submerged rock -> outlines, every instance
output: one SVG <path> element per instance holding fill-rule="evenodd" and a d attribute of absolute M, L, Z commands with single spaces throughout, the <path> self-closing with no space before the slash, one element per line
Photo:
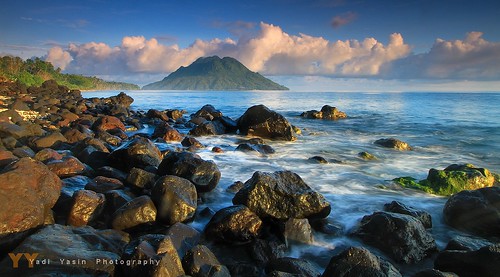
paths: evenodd
<path fill-rule="evenodd" d="M 256 213 L 260 218 L 274 218 L 284 220 L 291 218 L 305 218 L 326 217 L 330 213 L 331 207 L 327 200 L 320 194 L 314 191 L 296 174 L 290 171 L 281 171 L 270 173 L 260 172 L 258 171 L 253 174 L 252 178 L 245 182 L 244 187 L 238 191 L 233 199 L 234 204 L 246 205 L 249 209 Z"/>
<path fill-rule="evenodd" d="M 490 187 L 469 191 L 462 191 L 450 197 L 446 203 L 443 210 L 444 219 L 447 224 L 455 228 L 474 234 L 487 237 L 493 237 L 500 238 L 500 187 Z"/>
<path fill-rule="evenodd" d="M 374 255 L 368 250 L 364 248 L 350 247 L 341 253 L 331 258 L 329 263 L 321 277 L 352 276 L 381 276 L 379 277 L 387 276 L 396 277 L 401 275 L 397 269 L 390 263 Z"/>
<path fill-rule="evenodd" d="M 330 106 L 328 105 L 324 105 L 320 111 L 315 110 L 307 111 L 301 114 L 301 118 L 302 117 L 310 119 L 325 119 L 334 120 L 347 118 L 347 116 L 344 112 L 340 111 L 335 107 Z"/>
<path fill-rule="evenodd" d="M 365 151 L 361 152 L 359 152 L 358 155 L 361 159 L 368 160 L 377 160 L 377 157 L 370 153 Z"/>
<path fill-rule="evenodd" d="M 425 229 L 421 222 L 417 219 L 408 215 L 385 212 L 376 212 L 371 215 L 363 217 L 359 227 L 355 230 L 353 234 L 361 238 L 366 243 L 380 249 L 386 253 L 397 262 L 403 262 L 408 264 L 418 262 L 437 250 L 435 240 Z"/>
<path fill-rule="evenodd" d="M 413 148 L 407 143 L 403 141 L 393 138 L 382 138 L 384 139 L 380 139 L 374 142 L 377 145 L 387 148 L 392 148 L 398 150 L 406 151 L 413 150 Z"/>
<path fill-rule="evenodd" d="M 278 113 L 269 109 L 263 105 L 257 105 L 249 108 L 238 120 L 238 128 L 242 134 L 252 136 L 258 136 L 264 138 L 279 140 L 292 141 L 296 140 L 295 133 L 291 125 L 285 117 Z"/>

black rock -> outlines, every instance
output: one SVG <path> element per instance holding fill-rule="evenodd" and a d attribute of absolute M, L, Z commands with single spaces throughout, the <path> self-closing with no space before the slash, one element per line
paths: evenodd
<path fill-rule="evenodd" d="M 253 174 L 252 178 L 245 182 L 244 188 L 240 189 L 233 199 L 233 203 L 247 206 L 261 218 L 274 218 L 284 220 L 291 218 L 320 218 L 328 216 L 331 209 L 330 205 L 322 195 L 314 191 L 296 174 L 290 171 L 280 171 L 272 173 L 259 172 L 258 171 Z"/>
<path fill-rule="evenodd" d="M 217 135 L 221 135 L 226 133 L 226 129 L 224 125 L 221 122 L 217 121 L 209 121 L 200 124 L 190 130 L 189 135 L 194 136 L 206 136 Z"/>
<path fill-rule="evenodd" d="M 494 245 L 486 246 L 474 251 L 465 251 L 449 250 L 439 253 L 434 263 L 436 269 L 447 272 L 453 272 L 462 277 L 484 276 L 489 277 L 497 276 L 500 271 L 500 263 L 498 262 L 500 259 L 500 244 L 496 244 Z"/>
<path fill-rule="evenodd" d="M 197 206 L 197 194 L 195 186 L 188 180 L 177 176 L 168 175 L 160 178 L 154 185 L 151 192 L 151 197 L 157 208 L 157 220 L 168 225 L 171 225 L 180 222 L 188 221 L 194 217 Z"/>
<path fill-rule="evenodd" d="M 393 138 L 382 138 L 384 139 L 380 139 L 374 142 L 377 145 L 387 148 L 391 148 L 399 150 L 412 150 L 412 147 L 407 143 L 397 139 Z"/>
<path fill-rule="evenodd" d="M 427 232 L 421 222 L 417 219 L 408 215 L 385 212 L 376 212 L 371 215 L 363 217 L 359 227 L 355 230 L 353 234 L 361 238 L 366 243 L 376 247 L 386 253 L 397 262 L 411 263 L 415 263 L 423 259 L 437 250 L 434 238 Z"/>
<path fill-rule="evenodd" d="M 476 190 L 466 191 L 462 191 L 450 197 L 446 203 L 443 211 L 445 222 L 449 225 L 455 228 L 474 234 L 487 237 L 493 237 L 500 238 L 500 187 L 489 187 Z"/>
<path fill-rule="evenodd" d="M 238 120 L 238 128 L 242 134 L 247 135 L 278 140 L 293 141 L 297 139 L 291 125 L 285 117 L 280 114 L 269 109 L 263 105 L 257 105 L 249 108 Z"/>
<path fill-rule="evenodd" d="M 294 274 L 294 276 L 311 277 L 317 277 L 321 275 L 310 262 L 306 260 L 302 259 L 293 258 L 287 257 L 282 258 L 278 258 L 270 261 L 266 266 L 265 271 L 269 274 L 273 272 L 284 272 Z"/>
<path fill-rule="evenodd" d="M 150 166 L 158 166 L 161 161 L 161 153 L 157 147 L 148 138 L 137 137 L 133 139 L 124 143 L 110 154 L 109 159 L 110 164 L 118 169 L 127 171 L 134 167 L 140 168 L 144 168 Z"/>
<path fill-rule="evenodd" d="M 201 234 L 197 230 L 190 226 L 182 223 L 176 223 L 170 227 L 165 234 L 170 237 L 174 246 L 177 250 L 178 254 L 181 259 L 184 257 L 188 250 L 192 248 L 197 245 L 200 240 Z"/>
<path fill-rule="evenodd" d="M 393 201 L 390 203 L 388 203 L 384 205 L 384 210 L 390 212 L 404 214 L 412 216 L 420 220 L 426 229 L 427 228 L 432 228 L 432 220 L 431 216 L 428 212 L 420 210 L 415 210 L 417 209 L 404 205 L 404 204 L 397 201 Z"/>
<path fill-rule="evenodd" d="M 153 201 L 146 195 L 135 198 L 121 207 L 113 214 L 111 224 L 113 229 L 119 230 L 123 230 L 138 226 L 138 225 L 146 223 L 153 222 L 156 220 L 157 211 Z"/>
<path fill-rule="evenodd" d="M 328 161 L 324 158 L 320 156 L 314 156 L 308 159 L 308 160 L 315 163 L 326 164 L 328 164 Z"/>
<path fill-rule="evenodd" d="M 390 263 L 374 255 L 368 250 L 364 248 L 350 247 L 334 257 L 332 257 L 322 276 L 323 277 L 350 276 L 359 276 L 376 277 L 393 276 L 391 277 L 401 276 L 398 270 Z"/>
<path fill-rule="evenodd" d="M 210 277 L 214 276 L 221 277 L 229 277 L 231 276 L 226 266 L 222 265 L 213 253 L 206 246 L 202 245 L 197 245 L 188 251 L 184 257 L 182 261 L 183 266 L 187 274 L 194 276 L 203 277 Z"/>
<path fill-rule="evenodd" d="M 259 236 L 260 231 L 262 224 L 262 222 L 259 217 L 245 206 L 240 205 L 238 206 L 232 206 L 221 209 L 212 217 L 205 230 L 207 237 L 220 241 L 237 244 L 247 243 Z"/>
<path fill-rule="evenodd" d="M 158 168 L 158 175 L 175 175 L 189 180 L 195 185 L 198 192 L 207 192 L 213 190 L 217 185 L 220 179 L 220 171 L 214 162 L 201 159 L 198 155 L 187 152 L 171 152 L 165 156 Z"/>

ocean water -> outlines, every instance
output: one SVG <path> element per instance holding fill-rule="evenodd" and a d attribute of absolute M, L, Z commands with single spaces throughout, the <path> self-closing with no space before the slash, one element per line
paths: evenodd
<path fill-rule="evenodd" d="M 352 93 L 256 92 L 199 92 L 131 91 L 126 93 L 134 98 L 133 109 L 137 110 L 160 109 L 186 109 L 190 115 L 206 104 L 210 104 L 235 120 L 253 105 L 262 104 L 282 114 L 294 125 L 301 129 L 302 133 L 295 142 L 266 141 L 277 151 L 272 155 L 261 155 L 234 151 L 241 136 L 231 135 L 204 137 L 198 139 L 208 147 L 197 152 L 202 158 L 215 161 L 223 175 L 216 190 L 203 196 L 205 201 L 199 208 L 209 207 L 215 211 L 231 204 L 232 194 L 225 189 L 236 181 L 246 181 L 257 171 L 291 170 L 300 175 L 307 184 L 324 195 L 332 205 L 330 220 L 343 228 L 343 236 L 315 235 L 315 243 L 311 246 L 292 247 L 288 255 L 307 258 L 323 268 L 336 250 L 348 245 L 362 245 L 361 241 L 347 235 L 363 216 L 383 209 L 384 204 L 396 200 L 410 206 L 428 211 L 433 217 L 433 227 L 430 231 L 436 240 L 439 248 L 443 249 L 451 237 L 461 233 L 445 225 L 442 216 L 442 210 L 447 198 L 434 196 L 417 191 L 391 186 L 391 179 L 403 176 L 410 176 L 423 180 L 431 167 L 441 169 L 453 163 L 468 163 L 487 168 L 494 172 L 500 172 L 500 93 Z M 334 121 L 304 119 L 299 116 L 303 111 L 321 108 L 326 103 L 347 113 L 348 119 Z M 407 142 L 414 147 L 414 151 L 404 152 L 377 147 L 372 143 L 379 138 L 395 137 Z M 116 95 L 118 91 L 84 92 L 84 97 L 104 97 Z M 378 157 L 377 161 L 366 161 L 358 158 L 357 153 L 366 151 Z M 332 161 L 328 164 L 316 164 L 308 162 L 308 158 L 318 155 Z M 226 150 L 221 155 L 210 151 L 212 146 L 218 146 Z M 191 223 L 195 228 L 202 229 L 207 219 Z M 415 272 L 415 266 L 407 268 L 399 266 L 403 272 Z M 150 127 L 138 132 L 153 132 Z M 377 249 L 367 247 L 377 254 L 382 255 Z M 179 130 L 186 133 L 190 130 Z"/>

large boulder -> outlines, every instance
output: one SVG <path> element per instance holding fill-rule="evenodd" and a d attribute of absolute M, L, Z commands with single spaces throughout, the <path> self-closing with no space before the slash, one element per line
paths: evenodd
<path fill-rule="evenodd" d="M 291 125 L 285 117 L 263 105 L 257 105 L 251 107 L 238 119 L 237 124 L 238 128 L 242 134 L 247 135 L 278 140 L 292 141 L 296 140 L 295 133 Z"/>
<path fill-rule="evenodd" d="M 384 138 L 377 140 L 373 143 L 382 147 L 395 149 L 404 151 L 413 150 L 411 146 L 407 143 L 398 139 L 392 138 Z"/>
<path fill-rule="evenodd" d="M 189 250 L 198 244 L 199 240 L 200 242 L 201 234 L 197 230 L 190 226 L 182 223 L 177 223 L 169 227 L 169 228 L 165 234 L 171 238 L 173 244 L 177 251 L 180 258 L 183 258 L 187 252 Z"/>
<path fill-rule="evenodd" d="M 196 136 L 206 136 L 217 135 L 221 135 L 226 133 L 226 129 L 224 125 L 219 121 L 207 121 L 198 125 L 192 129 L 190 130 L 189 135 Z"/>
<path fill-rule="evenodd" d="M 77 158 L 70 156 L 64 157 L 60 160 L 53 160 L 46 163 L 47 167 L 54 173 L 60 177 L 69 177 L 79 175 L 84 173 L 87 169 L 85 165 L 80 161 Z"/>
<path fill-rule="evenodd" d="M 148 234 L 138 238 L 129 243 L 125 249 L 122 259 L 126 261 L 130 260 L 137 261 L 148 261 L 149 263 L 144 265 L 142 264 L 123 265 L 121 268 L 124 276 L 183 276 L 185 273 L 182 266 L 181 260 L 175 248 L 171 238 L 167 236 L 158 234 Z"/>
<path fill-rule="evenodd" d="M 444 170 L 430 169 L 426 180 L 419 183 L 430 189 L 430 191 L 436 194 L 446 196 L 454 194 L 464 190 L 472 190 L 486 187 L 490 187 L 494 185 L 495 179 L 488 169 L 475 167 L 474 165 L 468 164 L 454 164 L 445 168 Z"/>
<path fill-rule="evenodd" d="M 474 251 L 467 251 L 449 250 L 439 253 L 434 263 L 435 268 L 439 270 L 453 272 L 462 277 L 473 277 L 478 276 L 491 277 L 498 276 L 500 269 L 500 244 L 493 244 L 495 245 L 486 246 Z"/>
<path fill-rule="evenodd" d="M 195 187 L 189 180 L 176 176 L 168 175 L 160 178 L 155 184 L 151 192 L 151 197 L 157 208 L 157 220 L 168 225 L 172 225 L 176 223 L 188 221 L 194 217 L 197 206 L 197 192 Z"/>
<path fill-rule="evenodd" d="M 105 198 L 103 194 L 99 193 L 89 190 L 78 190 L 73 195 L 73 203 L 70 210 L 68 217 L 67 223 L 72 226 L 79 227 L 93 224 L 97 219 L 100 215 L 104 208 Z"/>
<path fill-rule="evenodd" d="M 123 92 L 120 92 L 118 95 L 114 96 L 112 96 L 108 98 L 111 103 L 116 105 L 120 105 L 124 107 L 128 107 L 133 103 L 134 99 Z"/>
<path fill-rule="evenodd" d="M 156 220 L 157 210 L 152 200 L 148 196 L 144 195 L 139 197 L 135 198 L 124 205 L 114 212 L 111 223 L 112 228 L 118 230 L 124 230 L 141 225 L 141 224 L 153 222 Z"/>
<path fill-rule="evenodd" d="M 109 161 L 111 165 L 118 169 L 127 171 L 134 167 L 141 168 L 143 169 L 149 166 L 153 166 L 156 167 L 160 164 L 162 155 L 160 151 L 153 142 L 146 138 L 141 137 L 137 137 L 133 139 L 124 143 L 118 148 L 111 153 L 109 157 Z"/>
<path fill-rule="evenodd" d="M 387 276 L 396 277 L 401 275 L 397 269 L 390 263 L 374 255 L 368 250 L 364 248 L 350 247 L 339 254 L 331 258 L 322 276 L 322 277 L 351 276 L 361 276 L 382 277 Z"/>
<path fill-rule="evenodd" d="M 213 190 L 217 185 L 220 179 L 221 174 L 216 164 L 212 161 L 205 161 L 198 155 L 188 152 L 172 152 L 167 154 L 158 167 L 157 175 L 175 175 L 189 180 L 195 185 L 198 192 L 207 192 Z"/>
<path fill-rule="evenodd" d="M 238 244 L 250 242 L 252 240 L 258 237 L 262 226 L 262 222 L 258 216 L 243 205 L 236 206 L 232 206 L 221 209 L 212 217 L 205 230 L 207 237 L 215 239 L 219 241 Z"/>
<path fill-rule="evenodd" d="M 125 126 L 122 121 L 118 118 L 113 116 L 102 116 L 97 119 L 92 126 L 92 130 L 100 132 L 105 131 L 115 131 L 117 130 L 124 131 L 126 130 Z"/>
<path fill-rule="evenodd" d="M 445 223 L 455 228 L 474 234 L 487 237 L 493 237 L 500 238 L 500 187 L 490 187 L 476 190 L 466 191 L 462 191 L 450 197 L 446 203 L 443 211 Z"/>
<path fill-rule="evenodd" d="M 160 138 L 166 141 L 182 141 L 183 137 L 181 135 L 176 129 L 172 127 L 166 122 L 162 122 L 155 128 L 153 134 L 152 133 L 152 138 Z"/>
<path fill-rule="evenodd" d="M 376 247 L 383 251 L 396 261 L 406 263 L 415 263 L 423 259 L 437 250 L 435 240 L 425 229 L 420 220 L 408 215 L 386 212 L 376 212 L 371 215 L 363 217 L 358 227 L 353 234 L 361 238 L 365 243 Z"/>
<path fill-rule="evenodd" d="M 62 183 L 58 176 L 50 171 L 43 163 L 34 160 L 30 158 L 23 158 L 18 161 L 7 166 L 0 173 L 0 235 L 28 230 L 39 226 L 43 224 L 46 216 L 51 213 L 51 209 L 54 205 L 59 197 L 61 190 Z"/>
<path fill-rule="evenodd" d="M 100 276 L 102 275 L 113 276 L 116 271 L 116 265 L 115 260 L 119 260 L 122 252 L 129 239 L 124 233 L 111 230 L 96 230 L 91 227 L 74 227 L 58 225 L 48 225 L 32 235 L 20 244 L 12 253 L 29 253 L 32 255 L 38 254 L 35 258 L 31 269 L 29 265 L 24 257 L 19 259 L 18 268 L 14 268 L 11 258 L 5 258 L 0 264 L 0 272 L 1 276 Z"/>
<path fill-rule="evenodd" d="M 320 194 L 311 189 L 298 175 L 290 171 L 280 171 L 272 173 L 259 172 L 258 171 L 253 174 L 252 178 L 245 182 L 244 187 L 240 189 L 233 199 L 233 204 L 244 205 L 254 212 L 261 218 L 273 218 L 283 220 L 291 218 L 322 218 L 328 216 L 331 210 L 331 207 L 327 200 Z"/>

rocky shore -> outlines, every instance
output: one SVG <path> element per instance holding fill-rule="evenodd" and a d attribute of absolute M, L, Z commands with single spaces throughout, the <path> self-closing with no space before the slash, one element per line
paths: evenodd
<path fill-rule="evenodd" d="M 496 276 L 500 270 L 500 194 L 498 175 L 472 165 L 452 165 L 442 170 L 430 169 L 427 179 L 418 182 L 409 176 L 393 180 L 399 185 L 449 197 L 442 215 L 448 225 L 467 234 L 451 240 L 445 249 L 439 249 L 431 233 L 432 219 L 429 213 L 396 201 L 385 204 L 384 209 L 362 217 L 356 229 L 344 231 L 328 222 L 331 206 L 324 196 L 314 190 L 297 174 L 291 171 L 263 172 L 257 171 L 245 182 L 237 182 L 227 189 L 235 193 L 231 205 L 220 210 L 200 209 L 206 195 L 218 187 L 221 174 L 215 162 L 203 159 L 195 153 L 204 146 L 196 137 L 239 133 L 242 139 L 236 150 L 270 156 L 275 151 L 265 140 L 296 141 L 299 130 L 282 115 L 262 105 L 252 106 L 237 120 L 227 117 L 211 105 L 206 105 L 190 116 L 184 110 L 161 110 L 135 111 L 130 109 L 133 99 L 124 93 L 108 98 L 83 98 L 80 92 L 47 80 L 41 87 L 22 88 L 10 83 L 0 84 L 0 276 L 48 276 L 63 275 L 98 276 L 402 276 L 398 269 L 407 265 L 421 265 L 421 271 L 414 276 Z M 314 261 L 290 257 L 289 249 L 295 245 L 313 244 L 317 234 L 328 236 L 347 235 L 362 242 L 366 247 L 345 247 L 336 250 L 325 268 L 319 268 Z M 301 116 L 307 119 L 334 120 L 346 118 L 346 114 L 326 105 L 319 111 L 306 111 Z M 412 150 L 411 145 L 394 138 L 382 138 L 373 144 L 398 150 Z M 200 231 L 188 224 L 198 218 L 206 218 L 207 224 Z M 155 127 L 151 134 L 131 134 L 146 125 Z M 369 162 L 377 158 L 363 151 L 359 156 Z M 182 147 L 157 147 L 173 141 L 181 143 Z M 315 156 L 310 161 L 327 164 L 324 158 Z M 212 151 L 223 154 L 224 148 L 213 147 Z"/>

